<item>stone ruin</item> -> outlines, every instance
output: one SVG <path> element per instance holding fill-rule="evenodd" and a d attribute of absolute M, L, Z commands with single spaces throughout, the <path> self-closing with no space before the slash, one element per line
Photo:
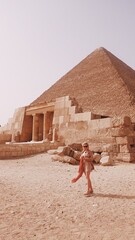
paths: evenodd
<path fill-rule="evenodd" d="M 129 162 L 135 162 L 135 71 L 128 66 L 104 48 L 99 48 L 87 57 L 58 81 L 50 88 L 29 105 L 16 110 L 13 116 L 4 127 L 0 127 L 0 157 L 6 158 L 17 155 L 18 156 L 23 155 L 24 147 L 20 150 L 18 143 L 21 144 L 27 143 L 27 145 L 34 144 L 27 151 L 25 147 L 25 155 L 38 152 L 39 154 L 39 148 L 35 145 L 40 143 L 41 151 L 48 150 L 49 146 L 53 148 L 51 144 L 56 143 L 57 147 L 65 145 L 66 146 L 73 144 L 80 144 L 84 141 L 88 141 L 91 150 L 96 154 L 104 154 L 108 156 L 108 162 L 120 161 Z M 14 153 L 8 149 L 10 147 L 5 148 L 5 143 L 17 144 Z M 45 144 L 48 148 L 43 148 Z M 36 150 L 31 150 L 35 147 Z"/>
<path fill-rule="evenodd" d="M 75 105 L 74 101 L 68 96 L 65 97 L 57 98 L 55 103 L 51 103 L 51 105 L 44 104 L 39 112 L 39 106 L 29 107 L 20 111 L 17 119 L 17 112 L 16 115 L 16 121 L 11 124 L 11 132 L 9 129 L 4 135 L 4 132 L 0 134 L 0 140 L 2 144 L 6 140 L 12 143 L 21 143 L 25 142 L 30 143 L 42 142 L 42 144 L 46 144 L 50 141 L 51 142 L 59 142 L 59 146 L 64 145 L 69 146 L 74 143 L 79 144 L 84 141 L 88 142 L 92 151 L 96 154 L 101 154 L 106 153 L 109 157 L 109 161 L 118 161 L 133 162 L 135 159 L 135 134 L 134 125 L 131 121 L 130 117 L 127 116 L 123 117 L 110 117 L 97 115 L 90 112 L 78 112 L 78 105 Z M 48 113 L 48 108 L 50 111 L 50 106 L 52 111 Z M 48 115 L 53 117 L 46 118 Z M 42 115 L 40 111 L 43 111 Z M 45 124 L 45 128 L 43 127 Z"/>

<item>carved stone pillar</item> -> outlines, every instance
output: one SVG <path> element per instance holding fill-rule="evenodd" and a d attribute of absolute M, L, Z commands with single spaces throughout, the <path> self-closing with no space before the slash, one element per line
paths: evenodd
<path fill-rule="evenodd" d="M 52 138 L 52 126 L 53 116 L 53 112 L 49 111 L 47 111 L 44 113 L 43 128 L 43 140 L 47 139 L 50 140 L 51 142 Z M 49 139 L 48 138 L 49 135 Z"/>
<path fill-rule="evenodd" d="M 33 117 L 33 122 L 32 135 L 32 141 L 38 141 L 39 127 L 39 122 L 38 115 L 34 114 Z"/>
<path fill-rule="evenodd" d="M 44 113 L 43 116 L 43 140 L 47 139 L 46 138 L 46 129 L 45 125 L 46 119 L 46 113 Z"/>
<path fill-rule="evenodd" d="M 53 130 L 53 134 L 52 139 L 53 142 L 58 141 L 58 132 L 56 128 L 54 126 Z"/>

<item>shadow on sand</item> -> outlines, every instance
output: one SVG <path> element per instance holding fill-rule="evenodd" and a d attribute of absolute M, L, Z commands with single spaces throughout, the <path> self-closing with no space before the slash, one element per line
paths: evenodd
<path fill-rule="evenodd" d="M 91 194 L 95 197 L 109 198 L 120 199 L 135 199 L 135 196 L 122 195 L 114 194 L 110 194 L 96 193 Z"/>

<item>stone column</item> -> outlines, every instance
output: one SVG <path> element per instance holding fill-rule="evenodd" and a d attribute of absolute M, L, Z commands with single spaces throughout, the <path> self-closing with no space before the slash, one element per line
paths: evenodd
<path fill-rule="evenodd" d="M 32 135 L 32 141 L 38 141 L 38 132 L 39 126 L 38 115 L 34 114 L 33 117 L 33 122 Z"/>
<path fill-rule="evenodd" d="M 38 117 L 39 121 L 38 126 L 39 126 L 38 137 L 38 141 L 42 141 L 43 139 L 43 127 L 44 115 L 43 114 L 39 114 Z"/>
<path fill-rule="evenodd" d="M 47 139 L 46 138 L 46 129 L 45 125 L 46 119 L 46 111 L 43 115 L 43 140 Z"/>
<path fill-rule="evenodd" d="M 56 128 L 54 126 L 53 131 L 52 140 L 53 142 L 58 141 L 58 132 Z"/>

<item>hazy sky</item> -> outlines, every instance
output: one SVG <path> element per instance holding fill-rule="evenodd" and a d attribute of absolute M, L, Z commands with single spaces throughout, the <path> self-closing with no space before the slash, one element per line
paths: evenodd
<path fill-rule="evenodd" d="M 0 124 L 4 125 L 13 114 L 16 108 L 28 105 L 38 97 L 61 77 L 97 48 L 102 47 L 107 49 L 135 70 L 135 0 L 0 0 L 0 81 L 1 85 L 0 92 Z"/>

